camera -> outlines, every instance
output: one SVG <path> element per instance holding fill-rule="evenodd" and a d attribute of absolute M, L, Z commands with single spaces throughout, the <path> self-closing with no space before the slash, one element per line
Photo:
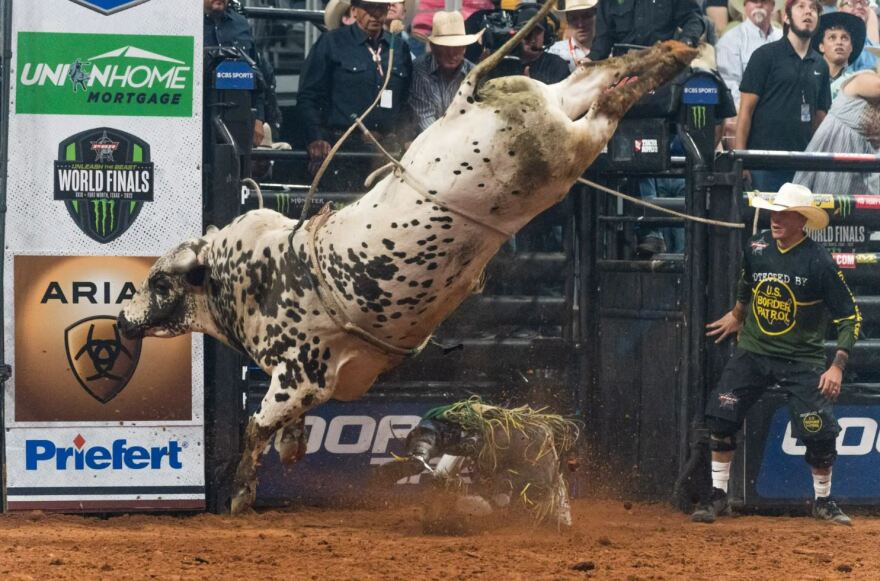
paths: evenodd
<path fill-rule="evenodd" d="M 484 49 L 493 52 L 498 49 L 508 40 L 540 9 L 540 5 L 533 3 L 522 3 L 514 10 L 505 10 L 500 8 L 500 0 L 493 1 L 496 7 L 494 10 L 483 13 L 478 30 L 484 30 L 482 39 Z M 559 28 L 559 19 L 551 12 L 545 17 L 544 30 L 544 49 L 549 48 L 556 40 L 556 33 Z"/>

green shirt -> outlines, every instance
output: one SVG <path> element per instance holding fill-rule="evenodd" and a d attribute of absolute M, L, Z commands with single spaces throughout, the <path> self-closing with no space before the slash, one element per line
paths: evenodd
<path fill-rule="evenodd" d="M 838 333 L 837 348 L 849 352 L 857 339 L 861 323 L 861 315 L 843 275 L 830 254 L 823 246 L 807 237 L 785 250 L 780 249 L 768 230 L 751 238 L 744 252 L 742 275 L 737 291 L 737 301 L 747 305 L 745 322 L 739 340 L 741 349 L 759 354 L 822 364 L 826 361 L 823 344 L 829 321 L 836 323 Z"/>

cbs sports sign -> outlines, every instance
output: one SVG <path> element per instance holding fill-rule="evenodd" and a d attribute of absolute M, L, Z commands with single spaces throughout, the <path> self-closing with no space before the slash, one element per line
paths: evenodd
<path fill-rule="evenodd" d="M 6 246 L 4 257 L 5 351 L 14 373 L 5 390 L 5 510 L 191 510 L 205 507 L 202 337 L 132 340 L 120 336 L 115 317 L 145 277 L 152 263 L 171 243 L 201 234 L 202 6 L 177 0 L 12 0 L 11 42 L 13 58 L 3 83 L 9 100 L 8 163 Z"/>

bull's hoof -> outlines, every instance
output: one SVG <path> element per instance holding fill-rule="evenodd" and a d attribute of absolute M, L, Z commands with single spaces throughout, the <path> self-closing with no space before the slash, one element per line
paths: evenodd
<path fill-rule="evenodd" d="M 255 500 L 255 492 L 245 489 L 236 494 L 231 500 L 230 509 L 230 514 L 234 516 L 239 515 L 250 510 L 252 507 Z"/>

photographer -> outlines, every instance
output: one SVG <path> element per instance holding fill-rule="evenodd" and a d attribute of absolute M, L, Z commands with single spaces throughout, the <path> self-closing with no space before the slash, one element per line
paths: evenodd
<path fill-rule="evenodd" d="M 555 42 L 555 33 L 556 23 L 555 17 L 548 16 L 548 18 L 538 23 L 515 50 L 510 57 L 505 58 L 497 68 L 490 74 L 490 78 L 495 78 L 516 75 L 524 75 L 547 84 L 554 84 L 566 78 L 570 73 L 568 65 L 565 60 L 556 55 L 547 53 L 546 49 Z M 520 29 L 541 9 L 538 4 L 520 4 L 515 14 L 513 26 L 513 32 Z"/>

